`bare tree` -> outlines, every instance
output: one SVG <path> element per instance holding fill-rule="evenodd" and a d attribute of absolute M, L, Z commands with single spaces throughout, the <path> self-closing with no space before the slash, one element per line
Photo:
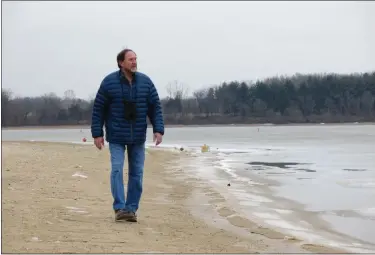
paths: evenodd
<path fill-rule="evenodd" d="M 2 89 L 1 94 L 1 112 L 2 110 L 1 120 L 3 124 L 1 125 L 6 125 L 7 123 L 8 115 L 10 106 L 10 102 L 12 98 L 12 94 L 11 90 L 6 89 Z"/>
<path fill-rule="evenodd" d="M 75 93 L 73 90 L 66 90 L 64 93 L 64 99 L 69 99 L 74 100 L 76 98 Z"/>
<path fill-rule="evenodd" d="M 183 99 L 187 98 L 189 90 L 188 86 L 186 84 L 179 82 L 176 79 L 175 81 L 171 82 L 168 83 L 166 87 L 167 95 L 168 93 L 168 98 L 175 99 Z"/>
<path fill-rule="evenodd" d="M 74 91 L 70 89 L 71 90 L 66 90 L 64 93 L 64 99 L 62 101 L 62 108 L 67 110 L 70 107 L 74 104 L 76 100 L 76 96 Z"/>
<path fill-rule="evenodd" d="M 179 82 L 176 80 L 167 84 L 166 89 L 168 96 L 165 105 L 165 112 L 168 114 L 173 114 L 176 119 L 177 115 L 178 114 L 185 115 L 184 107 L 183 101 L 187 98 L 189 89 L 188 88 L 186 84 Z"/>

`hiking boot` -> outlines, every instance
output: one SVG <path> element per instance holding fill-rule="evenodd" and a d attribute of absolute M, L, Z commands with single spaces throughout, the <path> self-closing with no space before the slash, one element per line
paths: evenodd
<path fill-rule="evenodd" d="M 135 212 L 127 212 L 128 218 L 127 217 L 126 221 L 131 222 L 137 222 L 137 216 Z"/>
<path fill-rule="evenodd" d="M 128 218 L 129 218 L 128 212 L 123 209 L 118 209 L 116 210 L 115 211 L 115 221 L 122 221 L 127 219 Z"/>
<path fill-rule="evenodd" d="M 133 212 L 126 211 L 125 209 L 117 209 L 119 210 L 115 210 L 115 220 L 118 221 L 122 221 L 137 222 L 137 217 L 135 213 Z"/>

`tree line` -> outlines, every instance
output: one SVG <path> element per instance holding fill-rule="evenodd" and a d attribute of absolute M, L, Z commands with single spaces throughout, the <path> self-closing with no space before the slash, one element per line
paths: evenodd
<path fill-rule="evenodd" d="M 279 124 L 294 123 L 311 123 L 364 122 L 375 121 L 375 72 L 356 74 L 314 74 L 273 77 L 252 82 L 231 81 L 198 90 L 189 95 L 189 88 L 181 82 L 175 81 L 170 83 L 166 86 L 167 96 L 161 100 L 166 124 L 180 124 L 184 125 L 195 124 L 199 125 L 208 124 L 236 124 L 269 123 Z M 93 99 L 86 100 L 77 98 L 73 90 L 67 90 L 62 98 L 53 93 L 46 94 L 38 97 L 14 97 L 10 90 L 2 89 L 2 127 L 19 126 L 72 125 L 90 125 L 93 103 Z"/>

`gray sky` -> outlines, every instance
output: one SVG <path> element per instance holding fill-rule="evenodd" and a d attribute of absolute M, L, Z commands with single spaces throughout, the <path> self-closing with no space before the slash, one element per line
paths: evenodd
<path fill-rule="evenodd" d="M 95 94 L 100 83 L 105 75 L 117 69 L 116 55 L 125 46 L 132 48 L 138 55 L 139 70 L 150 76 L 163 98 L 166 94 L 166 83 L 177 80 L 189 86 L 191 92 L 201 87 L 233 80 L 251 80 L 277 75 L 312 72 L 362 72 L 375 70 L 375 2 L 179 2 L 72 2 L 2 2 L 2 87 L 11 89 L 16 95 L 35 96 L 54 91 L 59 96 L 63 96 L 64 90 L 73 89 L 77 97 L 86 98 Z"/>

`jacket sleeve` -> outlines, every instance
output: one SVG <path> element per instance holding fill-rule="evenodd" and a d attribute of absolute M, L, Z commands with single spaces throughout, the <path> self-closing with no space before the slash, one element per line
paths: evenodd
<path fill-rule="evenodd" d="M 105 80 L 103 80 L 99 88 L 94 101 L 92 113 L 91 131 L 92 135 L 93 138 L 102 137 L 104 136 L 103 127 L 105 118 L 106 110 L 108 102 L 108 98 L 107 94 L 105 90 Z"/>
<path fill-rule="evenodd" d="M 164 135 L 164 124 L 163 115 L 162 111 L 161 104 L 158 93 L 152 81 L 150 81 L 151 85 L 150 93 L 149 98 L 149 102 L 150 102 L 148 110 L 148 116 L 153 127 L 153 133 L 159 133 L 163 135 Z"/>

